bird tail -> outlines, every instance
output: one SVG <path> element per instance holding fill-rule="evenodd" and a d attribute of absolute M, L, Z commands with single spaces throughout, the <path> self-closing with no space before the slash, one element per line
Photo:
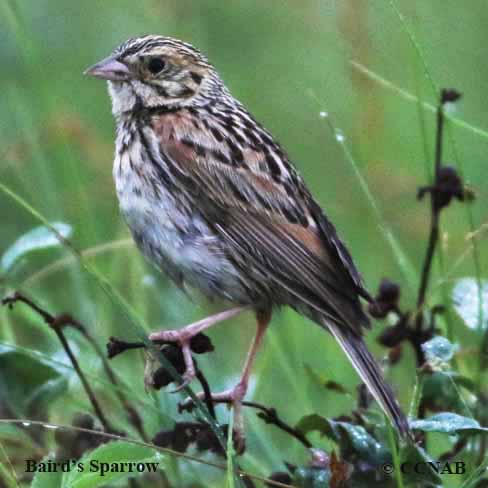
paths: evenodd
<path fill-rule="evenodd" d="M 327 328 L 334 336 L 352 363 L 354 367 L 374 398 L 399 432 L 402 438 L 407 438 L 411 436 L 407 420 L 398 403 L 390 386 L 384 381 L 382 373 L 377 362 L 367 348 L 361 336 L 346 328 L 327 322 Z"/>

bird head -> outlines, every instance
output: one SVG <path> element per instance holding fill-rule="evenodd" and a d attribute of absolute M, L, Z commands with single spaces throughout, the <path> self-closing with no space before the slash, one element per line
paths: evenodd
<path fill-rule="evenodd" d="M 113 113 L 117 116 L 142 108 L 176 108 L 209 104 L 217 94 L 225 89 L 217 73 L 203 54 L 189 44 L 172 38 L 152 35 L 130 39 L 116 48 L 111 55 L 86 70 L 85 74 L 107 80 L 112 101 Z"/>

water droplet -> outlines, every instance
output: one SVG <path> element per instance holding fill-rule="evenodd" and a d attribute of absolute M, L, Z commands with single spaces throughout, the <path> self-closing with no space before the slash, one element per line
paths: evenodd
<path fill-rule="evenodd" d="M 457 111 L 457 105 L 458 104 L 449 102 L 444 105 L 444 109 L 445 113 L 452 115 L 456 113 Z"/>
<path fill-rule="evenodd" d="M 320 117 L 323 118 L 327 118 L 328 116 L 328 112 L 324 111 L 321 111 L 319 114 Z"/>
<path fill-rule="evenodd" d="M 343 133 L 340 129 L 336 129 L 335 132 L 335 136 L 336 140 L 340 143 L 344 143 L 345 139 L 345 137 Z"/>
<path fill-rule="evenodd" d="M 154 276 L 148 274 L 143 277 L 141 281 L 143 286 L 148 287 L 152 287 L 156 284 L 156 280 Z"/>
<path fill-rule="evenodd" d="M 28 427 L 32 424 L 29 422 L 22 422 L 22 425 L 26 427 Z"/>
<path fill-rule="evenodd" d="M 48 429 L 53 429 L 53 430 L 58 428 L 58 426 L 47 424 L 43 424 L 43 428 L 44 427 Z"/>

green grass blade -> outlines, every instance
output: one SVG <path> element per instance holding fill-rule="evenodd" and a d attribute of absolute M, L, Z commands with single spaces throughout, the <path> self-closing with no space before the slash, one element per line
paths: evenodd
<path fill-rule="evenodd" d="M 233 438 L 234 416 L 234 409 L 231 409 L 229 417 L 229 423 L 227 441 L 227 488 L 235 488 L 235 478 L 234 457 Z"/>
<path fill-rule="evenodd" d="M 392 455 L 394 468 L 395 472 L 395 477 L 397 484 L 397 488 L 405 488 L 401 466 L 400 458 L 396 442 L 394 433 L 393 428 L 389 420 L 385 416 L 385 422 L 387 426 L 388 432 L 388 437 Z"/>
<path fill-rule="evenodd" d="M 396 14 L 401 24 L 403 29 L 407 35 L 422 64 L 424 73 L 430 84 L 432 88 L 434 97 L 437 98 L 439 93 L 439 90 L 431 74 L 425 58 L 422 51 L 421 47 L 407 21 L 397 4 L 396 0 L 389 0 L 390 5 Z"/>
<path fill-rule="evenodd" d="M 6 488 L 19 488 L 20 485 L 17 479 L 10 459 L 2 443 L 0 441 L 0 481 L 6 482 Z"/>
<path fill-rule="evenodd" d="M 436 107 L 432 104 L 421 100 L 419 97 L 396 85 L 379 74 L 371 70 L 359 62 L 352 60 L 350 62 L 351 66 L 359 72 L 363 74 L 371 80 L 384 88 L 389 90 L 397 94 L 407 101 L 418 104 L 422 107 L 423 110 L 433 113 L 436 113 Z M 448 121 L 454 125 L 474 134 L 484 139 L 488 139 L 488 130 L 475 126 L 451 114 L 446 113 L 445 116 L 447 121 Z"/>
<path fill-rule="evenodd" d="M 378 226 L 391 249 L 394 256 L 405 279 L 407 286 L 414 291 L 417 281 L 417 274 L 414 267 L 407 256 L 398 240 L 387 223 L 381 210 L 375 199 L 350 150 L 343 137 L 339 137 L 337 128 L 333 123 L 329 114 L 325 118 L 327 125 L 330 130 L 333 137 L 341 147 L 347 160 L 350 165 L 369 204 L 377 221 Z M 312 97 L 321 105 L 323 104 L 312 92 Z"/>

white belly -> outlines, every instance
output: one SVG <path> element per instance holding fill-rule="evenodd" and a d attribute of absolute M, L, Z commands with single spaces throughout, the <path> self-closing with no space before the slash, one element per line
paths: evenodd
<path fill-rule="evenodd" d="M 235 268 L 224 255 L 216 238 L 198 213 L 190 214 L 160 183 L 157 194 L 148 182 L 148 177 L 157 179 L 150 166 L 144 167 L 146 178 L 140 176 L 142 168 L 138 167 L 135 160 L 130 161 L 131 155 L 139 154 L 137 146 L 140 142 L 134 142 L 130 151 L 123 152 L 121 157 L 116 157 L 113 171 L 120 208 L 138 246 L 145 256 L 158 268 L 166 273 L 180 286 L 186 284 L 199 289 L 210 296 L 217 294 L 225 298 L 240 302 L 245 301 L 245 293 Z"/>

